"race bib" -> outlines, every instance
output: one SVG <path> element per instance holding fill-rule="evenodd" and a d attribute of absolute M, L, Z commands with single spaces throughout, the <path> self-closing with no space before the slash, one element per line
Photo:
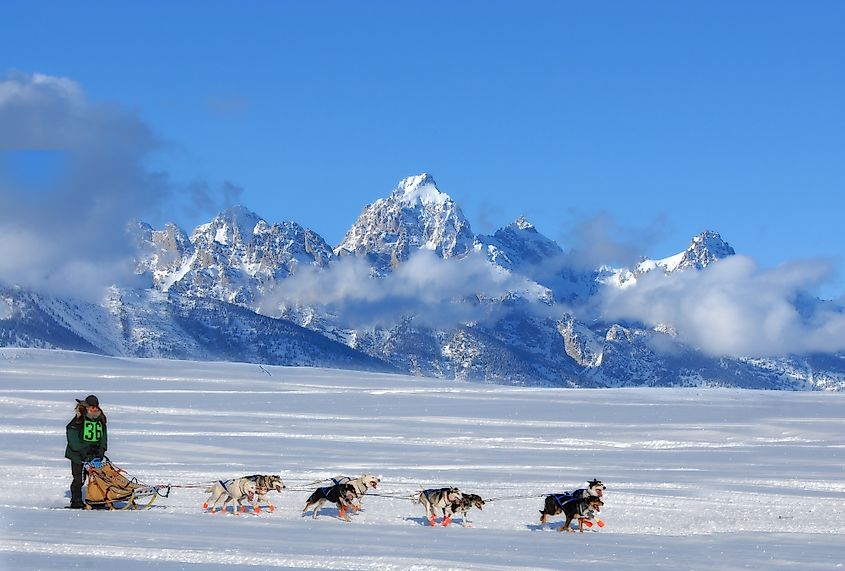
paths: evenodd
<path fill-rule="evenodd" d="M 98 442 L 101 440 L 103 432 L 103 427 L 100 422 L 84 420 L 82 438 L 86 442 Z"/>

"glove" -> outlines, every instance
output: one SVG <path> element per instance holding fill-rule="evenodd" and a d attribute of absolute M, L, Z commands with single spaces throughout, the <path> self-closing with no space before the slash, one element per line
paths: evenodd
<path fill-rule="evenodd" d="M 102 467 L 103 463 L 102 458 L 94 458 L 89 461 L 89 465 L 96 469 L 100 469 Z"/>

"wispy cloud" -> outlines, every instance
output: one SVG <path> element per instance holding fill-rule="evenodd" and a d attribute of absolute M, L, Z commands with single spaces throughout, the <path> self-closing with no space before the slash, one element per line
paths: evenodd
<path fill-rule="evenodd" d="M 159 220 L 176 205 L 205 209 L 211 206 L 213 192 L 205 184 L 201 201 L 197 199 L 195 187 L 174 184 L 167 173 L 153 170 L 147 166 L 153 154 L 163 149 L 163 145 L 151 128 L 136 114 L 118 106 L 90 101 L 81 85 L 69 78 L 13 72 L 0 81 L 0 244 L 0 277 L 3 281 L 63 295 L 96 298 L 104 286 L 137 284 L 132 263 L 134 245 L 125 228 L 131 219 Z M 16 175 L 15 163 L 27 154 L 49 152 L 62 156 L 56 173 L 49 177 L 22 178 Z"/>
<path fill-rule="evenodd" d="M 353 257 L 342 258 L 327 269 L 306 267 L 278 284 L 260 303 L 261 312 L 270 315 L 278 314 L 280 307 L 300 305 L 323 307 L 338 316 L 342 322 L 354 326 L 382 325 L 389 326 L 401 319 L 412 315 L 416 323 L 434 327 L 448 327 L 462 322 L 494 319 L 507 308 L 501 304 L 486 302 L 505 298 L 511 292 L 519 292 L 527 299 L 538 299 L 545 291 L 532 282 L 490 264 L 480 254 L 473 254 L 461 259 L 443 259 L 426 250 L 420 250 L 386 277 L 375 278 L 365 260 Z"/>
<path fill-rule="evenodd" d="M 569 265 L 591 270 L 603 265 L 614 265 L 629 266 L 635 263 L 655 243 L 665 237 L 666 220 L 664 216 L 657 217 L 644 226 L 625 226 L 612 216 L 606 213 L 600 213 L 578 220 L 564 235 L 564 243 L 571 247 L 566 258 Z"/>
<path fill-rule="evenodd" d="M 722 260 L 699 272 L 691 271 L 669 274 L 656 271 L 642 276 L 634 286 L 623 290 L 608 286 L 602 290 L 597 301 L 601 316 L 607 320 L 634 320 L 653 326 L 660 324 L 671 325 L 677 332 L 682 340 L 710 354 L 720 356 L 762 356 L 835 352 L 845 350 L 845 314 L 834 304 L 804 303 L 812 292 L 829 278 L 833 267 L 828 261 L 810 260 L 789 263 L 770 269 L 762 269 L 749 257 L 737 255 Z"/>

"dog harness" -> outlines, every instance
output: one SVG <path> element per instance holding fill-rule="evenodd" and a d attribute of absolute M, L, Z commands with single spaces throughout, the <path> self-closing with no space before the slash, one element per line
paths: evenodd
<path fill-rule="evenodd" d="M 558 495 L 554 494 L 552 496 L 555 500 L 559 507 L 563 510 L 563 503 L 562 503 L 560 498 L 566 498 L 573 499 L 571 498 L 573 497 L 568 494 L 562 494 Z"/>
<path fill-rule="evenodd" d="M 226 482 L 219 480 L 218 482 L 230 496 L 236 499 L 240 499 L 247 496 L 243 494 L 242 490 L 239 490 L 240 495 L 237 496 L 231 492 L 229 486 L 235 483 L 235 480 L 227 480 Z"/>
<path fill-rule="evenodd" d="M 431 500 L 428 493 L 439 492 L 445 492 L 445 501 L 451 504 L 452 500 L 450 499 L 449 492 L 450 488 L 442 488 L 440 489 L 436 489 L 422 490 L 422 493 L 425 497 L 429 504 L 433 505 Z"/>

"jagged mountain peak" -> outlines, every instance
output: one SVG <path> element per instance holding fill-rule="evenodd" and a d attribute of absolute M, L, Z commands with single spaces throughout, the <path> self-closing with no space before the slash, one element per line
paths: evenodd
<path fill-rule="evenodd" d="M 520 230 L 525 230 L 529 231 L 538 232 L 537 231 L 533 224 L 528 221 L 524 216 L 520 215 L 510 226 Z"/>
<path fill-rule="evenodd" d="M 392 193 L 390 199 L 399 201 L 405 205 L 412 207 L 420 205 L 442 205 L 448 202 L 452 202 L 451 197 L 439 190 L 433 177 L 427 173 L 420 174 L 403 179 Z"/>
<path fill-rule="evenodd" d="M 231 220 L 242 220 L 262 219 L 255 212 L 245 206 L 240 204 L 236 204 L 221 211 L 215 218 L 221 218 Z"/>
<path fill-rule="evenodd" d="M 602 283 L 611 283 L 624 288 L 632 285 L 637 282 L 637 277 L 658 268 L 665 273 L 670 273 L 692 269 L 701 270 L 715 262 L 736 254 L 735 250 L 715 231 L 705 230 L 692 238 L 689 246 L 684 250 L 671 256 L 657 260 L 644 258 L 634 267 L 620 269 L 604 268 L 600 269 Z"/>
<path fill-rule="evenodd" d="M 668 272 L 690 269 L 703 269 L 712 263 L 730 256 L 735 255 L 734 249 L 722 238 L 718 232 L 706 230 L 694 236 L 686 250 L 668 258 L 654 262 Z"/>
<path fill-rule="evenodd" d="M 474 237 L 469 224 L 458 206 L 450 196 L 440 191 L 430 174 L 422 173 L 402 180 L 389 196 L 365 207 L 359 217 L 335 249 L 337 255 L 354 255 L 368 258 L 378 272 L 386 272 L 407 259 L 416 250 L 427 249 L 444 258 L 462 256 L 471 250 Z"/>
<path fill-rule="evenodd" d="M 561 272 L 564 253 L 556 242 L 542 234 L 521 215 L 516 221 L 498 230 L 492 236 L 479 235 L 475 238 L 474 249 L 484 255 L 490 262 L 507 270 L 523 275 L 541 286 L 556 299 L 568 299 L 575 295 L 575 289 L 583 289 L 579 284 L 577 288 L 571 284 L 575 280 L 570 276 L 562 277 Z"/>
<path fill-rule="evenodd" d="M 242 205 L 235 205 L 218 213 L 209 223 L 198 226 L 192 233 L 191 239 L 194 243 L 200 235 L 212 233 L 212 241 L 227 245 L 237 242 L 250 242 L 257 226 L 264 221 L 259 215 Z"/>
<path fill-rule="evenodd" d="M 713 261 L 734 255 L 736 252 L 727 242 L 722 239 L 721 235 L 717 232 L 709 230 L 705 230 L 693 237 L 689 247 L 687 248 L 687 252 L 699 252 L 703 255 L 710 257 Z"/>
<path fill-rule="evenodd" d="M 562 253 L 561 249 L 557 243 L 540 233 L 524 216 L 520 216 L 512 223 L 498 230 L 491 236 L 480 235 L 476 237 L 475 246 L 476 250 L 483 250 L 491 261 L 508 269 L 514 269 L 526 265 L 538 265 Z"/>

